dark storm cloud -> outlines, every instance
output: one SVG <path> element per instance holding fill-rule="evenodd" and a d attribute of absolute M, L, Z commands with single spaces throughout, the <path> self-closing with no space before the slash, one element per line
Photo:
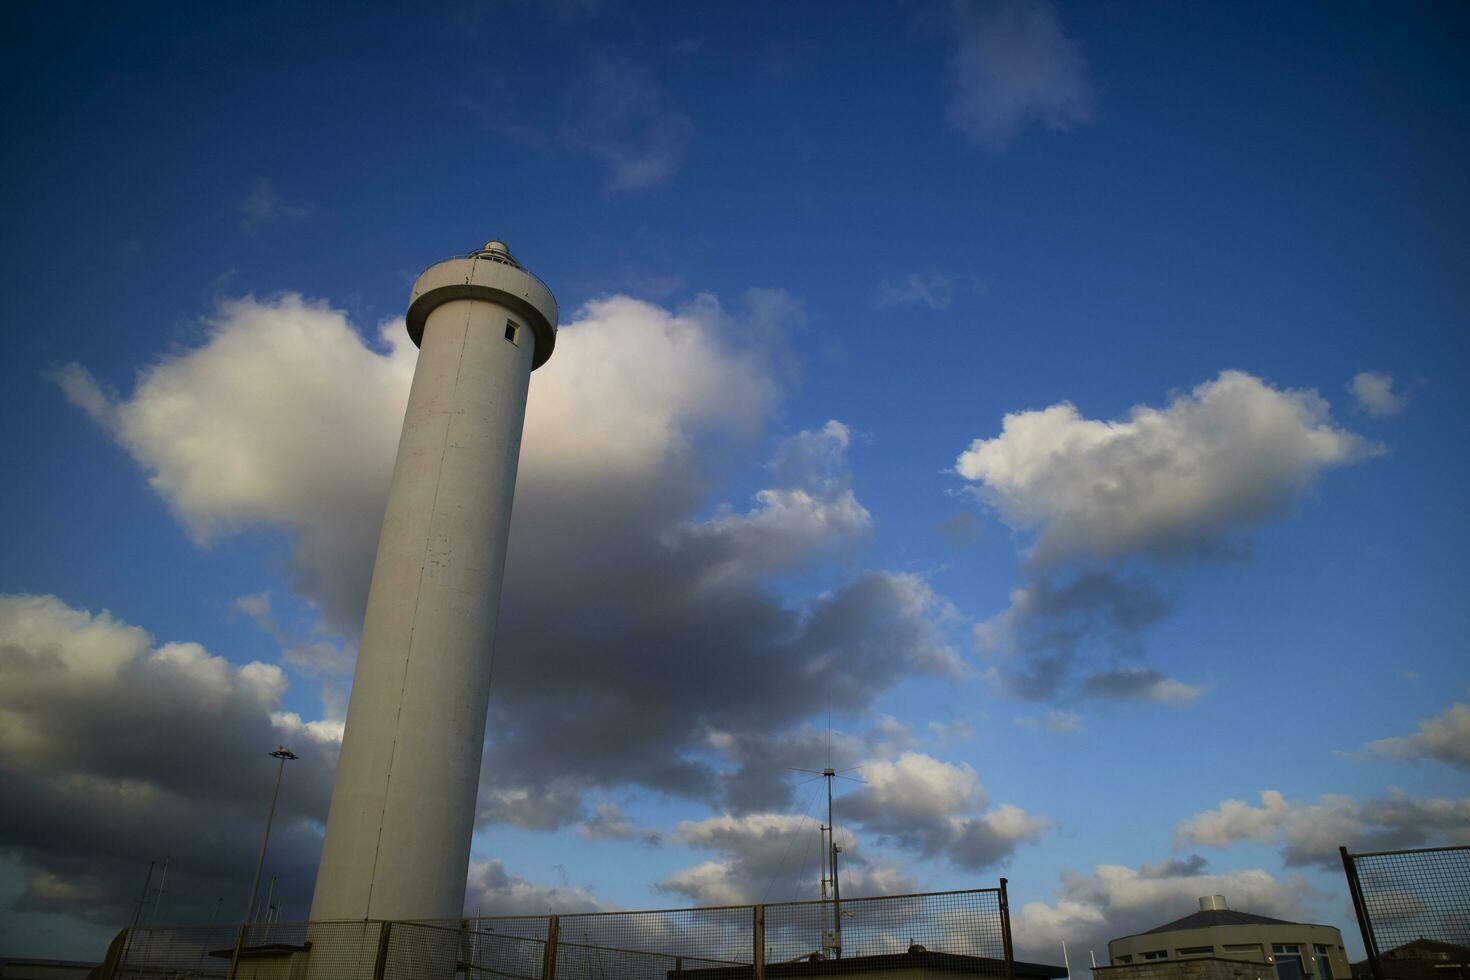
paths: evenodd
<path fill-rule="evenodd" d="M 278 668 L 259 663 L 235 668 L 193 644 L 156 645 L 146 633 L 103 614 L 91 617 L 50 597 L 0 596 L 0 849 L 19 857 L 26 870 L 26 888 L 16 904 L 18 910 L 71 912 L 92 923 L 119 924 L 127 921 L 150 860 L 171 858 L 165 907 L 175 915 L 205 918 L 222 897 L 231 916 L 241 916 L 278 762 L 266 754 L 284 740 L 302 757 L 286 771 L 266 872 L 283 876 L 279 888 L 289 914 L 304 914 L 319 846 L 318 825 L 325 817 L 337 747 L 329 730 L 308 733 L 294 716 L 278 713 L 284 680 Z"/>
<path fill-rule="evenodd" d="M 1091 657 L 1137 657 L 1142 651 L 1142 633 L 1169 615 L 1174 603 L 1143 576 L 1085 570 L 1059 586 L 1047 578 L 1038 578 L 1012 592 L 1010 608 L 975 628 L 979 644 L 1001 655 L 993 674 L 1008 693 L 1018 697 L 1036 700 L 1052 699 L 1072 690 L 1078 673 Z M 1123 697 L 1126 690 L 1141 698 L 1149 696 L 1148 685 L 1141 683 L 1142 676 L 1157 677 L 1152 671 L 1121 670 L 1095 673 L 1081 682 L 1083 695 Z"/>

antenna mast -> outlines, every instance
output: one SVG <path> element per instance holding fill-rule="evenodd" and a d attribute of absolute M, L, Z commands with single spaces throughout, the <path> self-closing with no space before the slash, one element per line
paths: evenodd
<path fill-rule="evenodd" d="M 835 840 L 835 827 L 833 820 L 832 787 L 835 771 L 829 766 L 822 773 L 826 783 L 827 803 L 827 823 L 826 832 L 829 845 L 826 856 L 828 873 L 832 888 L 833 927 L 828 939 L 827 947 L 832 951 L 834 958 L 840 959 L 842 954 L 840 886 L 838 872 L 838 855 L 840 849 Z M 825 878 L 822 898 L 826 899 Z"/>

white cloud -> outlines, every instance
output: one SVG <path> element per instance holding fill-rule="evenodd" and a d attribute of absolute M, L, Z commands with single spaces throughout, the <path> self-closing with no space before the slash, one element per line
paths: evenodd
<path fill-rule="evenodd" d="M 288 294 L 266 302 L 248 298 L 222 302 L 209 321 L 205 344 L 167 357 L 141 373 L 130 397 L 112 400 L 79 366 L 69 366 L 61 379 L 68 397 L 104 425 L 147 473 L 151 484 L 200 544 L 256 524 L 282 527 L 295 534 L 291 567 L 296 587 L 317 604 L 332 627 L 351 634 L 357 631 L 416 354 L 400 323 L 384 323 L 378 332 L 386 355 L 364 345 L 341 311 Z"/>
<path fill-rule="evenodd" d="M 577 833 L 590 840 L 641 840 L 645 843 L 655 845 L 661 843 L 661 835 L 651 829 L 639 826 L 615 803 L 604 801 L 596 806 L 586 818 L 577 824 Z"/>
<path fill-rule="evenodd" d="M 232 207 L 241 215 L 241 227 L 247 231 L 253 231 L 264 225 L 286 220 L 299 220 L 310 216 L 312 209 L 306 206 L 291 204 L 283 200 L 271 181 L 265 177 L 257 177 L 252 184 L 251 192 Z"/>
<path fill-rule="evenodd" d="M 356 651 L 336 638 L 319 635 L 320 631 L 304 636 L 281 627 L 274 614 L 274 605 L 270 592 L 258 592 L 237 597 L 231 604 L 233 609 L 243 614 L 275 641 L 280 648 L 282 660 L 306 675 L 346 676 L 351 674 L 355 661 Z"/>
<path fill-rule="evenodd" d="M 1345 845 L 1354 850 L 1381 850 L 1438 843 L 1470 843 L 1470 798 L 1452 799 L 1413 797 L 1395 789 L 1382 798 L 1360 801 L 1348 795 L 1323 795 L 1314 803 L 1293 803 L 1277 790 L 1261 791 L 1259 805 L 1236 799 L 1226 800 L 1213 810 L 1200 812 L 1177 825 L 1174 837 L 1176 846 L 1192 845 L 1227 846 L 1238 842 L 1281 843 L 1283 857 L 1287 865 L 1320 865 L 1331 869 L 1339 861 L 1338 846 Z"/>
<path fill-rule="evenodd" d="M 967 742 L 975 739 L 975 731 L 973 723 L 967 718 L 956 718 L 948 721 L 931 720 L 926 724 L 932 738 L 942 744 L 953 742 Z"/>
<path fill-rule="evenodd" d="M 574 81 L 569 92 L 562 136 L 569 148 L 590 154 L 608 169 L 608 189 L 619 192 L 641 191 L 663 182 L 678 169 L 694 130 L 688 116 L 674 107 L 649 73 L 625 58 L 607 51 L 595 55 L 584 73 Z"/>
<path fill-rule="evenodd" d="M 1244 372 L 1226 371 L 1158 409 L 1139 405 L 1122 422 L 1087 419 L 1070 403 L 1006 415 L 1000 436 L 976 440 L 956 461 L 958 473 L 974 483 L 973 492 L 1015 530 L 1038 533 L 1030 559 L 1041 566 L 1079 558 L 1112 558 L 1142 552 L 1197 551 L 1215 546 L 1218 535 L 1277 513 L 1303 494 L 1323 468 L 1356 462 L 1380 450 L 1332 423 L 1328 404 L 1313 391 L 1277 389 Z"/>
<path fill-rule="evenodd" d="M 1407 396 L 1394 391 L 1393 376 L 1378 372 L 1364 371 L 1355 375 L 1348 387 L 1355 399 L 1359 409 L 1373 416 L 1389 416 L 1399 414 L 1407 405 Z"/>
<path fill-rule="evenodd" d="M 1043 730 L 1055 733 L 1079 733 L 1084 731 L 1081 716 L 1073 711 L 1052 710 L 1041 716 L 1025 716 L 1016 718 L 1015 722 L 1018 726 L 1033 730 Z"/>
<path fill-rule="evenodd" d="M 1080 45 L 1064 33 L 1054 8 L 1047 0 L 953 0 L 948 11 L 955 44 L 949 56 L 951 92 L 945 115 L 950 125 L 980 145 L 996 149 L 1011 140 L 1024 125 L 1036 121 L 1051 130 L 1066 130 L 1093 119 L 1095 96 Z"/>
<path fill-rule="evenodd" d="M 674 837 L 691 847 L 716 851 L 719 857 L 680 869 L 658 883 L 659 891 L 682 895 L 697 903 L 714 905 L 815 898 L 818 893 L 819 821 L 808 815 L 780 813 L 752 813 L 739 816 L 724 814 L 697 821 L 684 821 L 677 826 Z M 835 839 L 841 849 L 840 872 L 844 895 L 856 896 L 900 893 L 916 890 L 916 883 L 890 862 L 866 859 L 852 833 L 839 825 Z"/>
<path fill-rule="evenodd" d="M 1369 742 L 1364 747 L 1365 751 L 1380 756 L 1413 760 L 1434 759 L 1459 769 L 1470 770 L 1470 704 L 1456 703 L 1440 714 L 1421 720 L 1417 732 L 1410 735 L 1386 738 Z"/>
<path fill-rule="evenodd" d="M 474 859 L 470 862 L 464 908 L 467 915 L 541 915 L 609 911 L 610 907 L 598 900 L 586 887 L 565 885 L 558 886 L 534 883 L 523 877 L 509 873 L 500 859 Z"/>
<path fill-rule="evenodd" d="M 709 520 L 686 524 L 676 542 L 712 551 L 710 565 L 713 575 L 747 575 L 788 568 L 871 529 L 872 516 L 857 500 L 849 484 L 845 454 L 851 438 L 847 426 L 832 419 L 819 430 L 804 431 L 781 442 L 771 466 L 780 485 L 757 491 L 758 507 L 741 515 L 726 509 Z"/>
<path fill-rule="evenodd" d="M 1064 940 L 1075 949 L 1105 949 L 1109 939 L 1147 930 L 1195 911 L 1198 895 L 1224 894 L 1234 909 L 1302 921 L 1304 900 L 1313 894 L 1302 879 L 1279 880 L 1264 870 L 1253 869 L 1211 874 L 1203 873 L 1204 860 L 1196 858 L 1189 861 L 1158 862 L 1137 868 L 1099 863 L 1088 875 L 1066 870 L 1052 902 L 1026 902 L 1015 916 L 1014 931 L 1019 954 L 1044 961 L 1054 956 Z"/>
<path fill-rule="evenodd" d="M 924 306 L 932 310 L 945 310 L 953 303 L 956 282 L 948 275 L 936 271 L 927 273 L 911 272 L 898 281 L 884 280 L 880 285 L 875 303 L 879 309 L 898 306 Z"/>
<path fill-rule="evenodd" d="M 1051 825 L 1046 817 L 1034 815 L 1007 803 L 983 813 L 988 801 L 975 771 L 967 764 L 947 763 L 922 753 L 907 751 L 892 760 L 868 760 L 862 767 L 864 786 L 841 797 L 840 813 L 865 829 L 926 856 L 943 856 L 958 866 L 975 870 L 1007 860 L 1019 844 L 1039 839 Z"/>

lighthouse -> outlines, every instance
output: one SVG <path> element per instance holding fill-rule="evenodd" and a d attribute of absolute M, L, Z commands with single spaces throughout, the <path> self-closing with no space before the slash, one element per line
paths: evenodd
<path fill-rule="evenodd" d="M 551 291 L 517 261 L 503 241 L 489 241 L 479 250 L 432 265 L 415 281 L 406 318 L 408 332 L 419 351 L 380 535 L 310 918 L 314 920 L 455 919 L 462 913 L 487 715 L 492 656 L 530 374 L 549 359 L 556 341 L 557 307 Z"/>

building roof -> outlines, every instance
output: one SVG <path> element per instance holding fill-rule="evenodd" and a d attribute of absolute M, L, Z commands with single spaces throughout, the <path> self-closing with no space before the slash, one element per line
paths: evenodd
<path fill-rule="evenodd" d="M 828 976 L 873 971 L 921 968 L 928 971 L 1003 978 L 1006 974 L 1004 961 L 999 959 L 929 951 L 918 948 L 904 953 L 824 959 L 809 959 L 780 963 L 767 963 L 764 968 L 765 976 L 794 978 Z M 737 966 L 675 970 L 668 973 L 670 980 L 739 980 L 750 976 L 750 966 Z M 1064 967 L 1016 960 L 1013 965 L 1017 976 L 1059 980 L 1068 974 Z"/>
<path fill-rule="evenodd" d="M 1260 915 L 1228 909 L 1200 910 L 1184 917 L 1146 931 L 1143 935 L 1207 928 L 1219 926 L 1248 925 L 1292 925 L 1299 924 Z"/>

